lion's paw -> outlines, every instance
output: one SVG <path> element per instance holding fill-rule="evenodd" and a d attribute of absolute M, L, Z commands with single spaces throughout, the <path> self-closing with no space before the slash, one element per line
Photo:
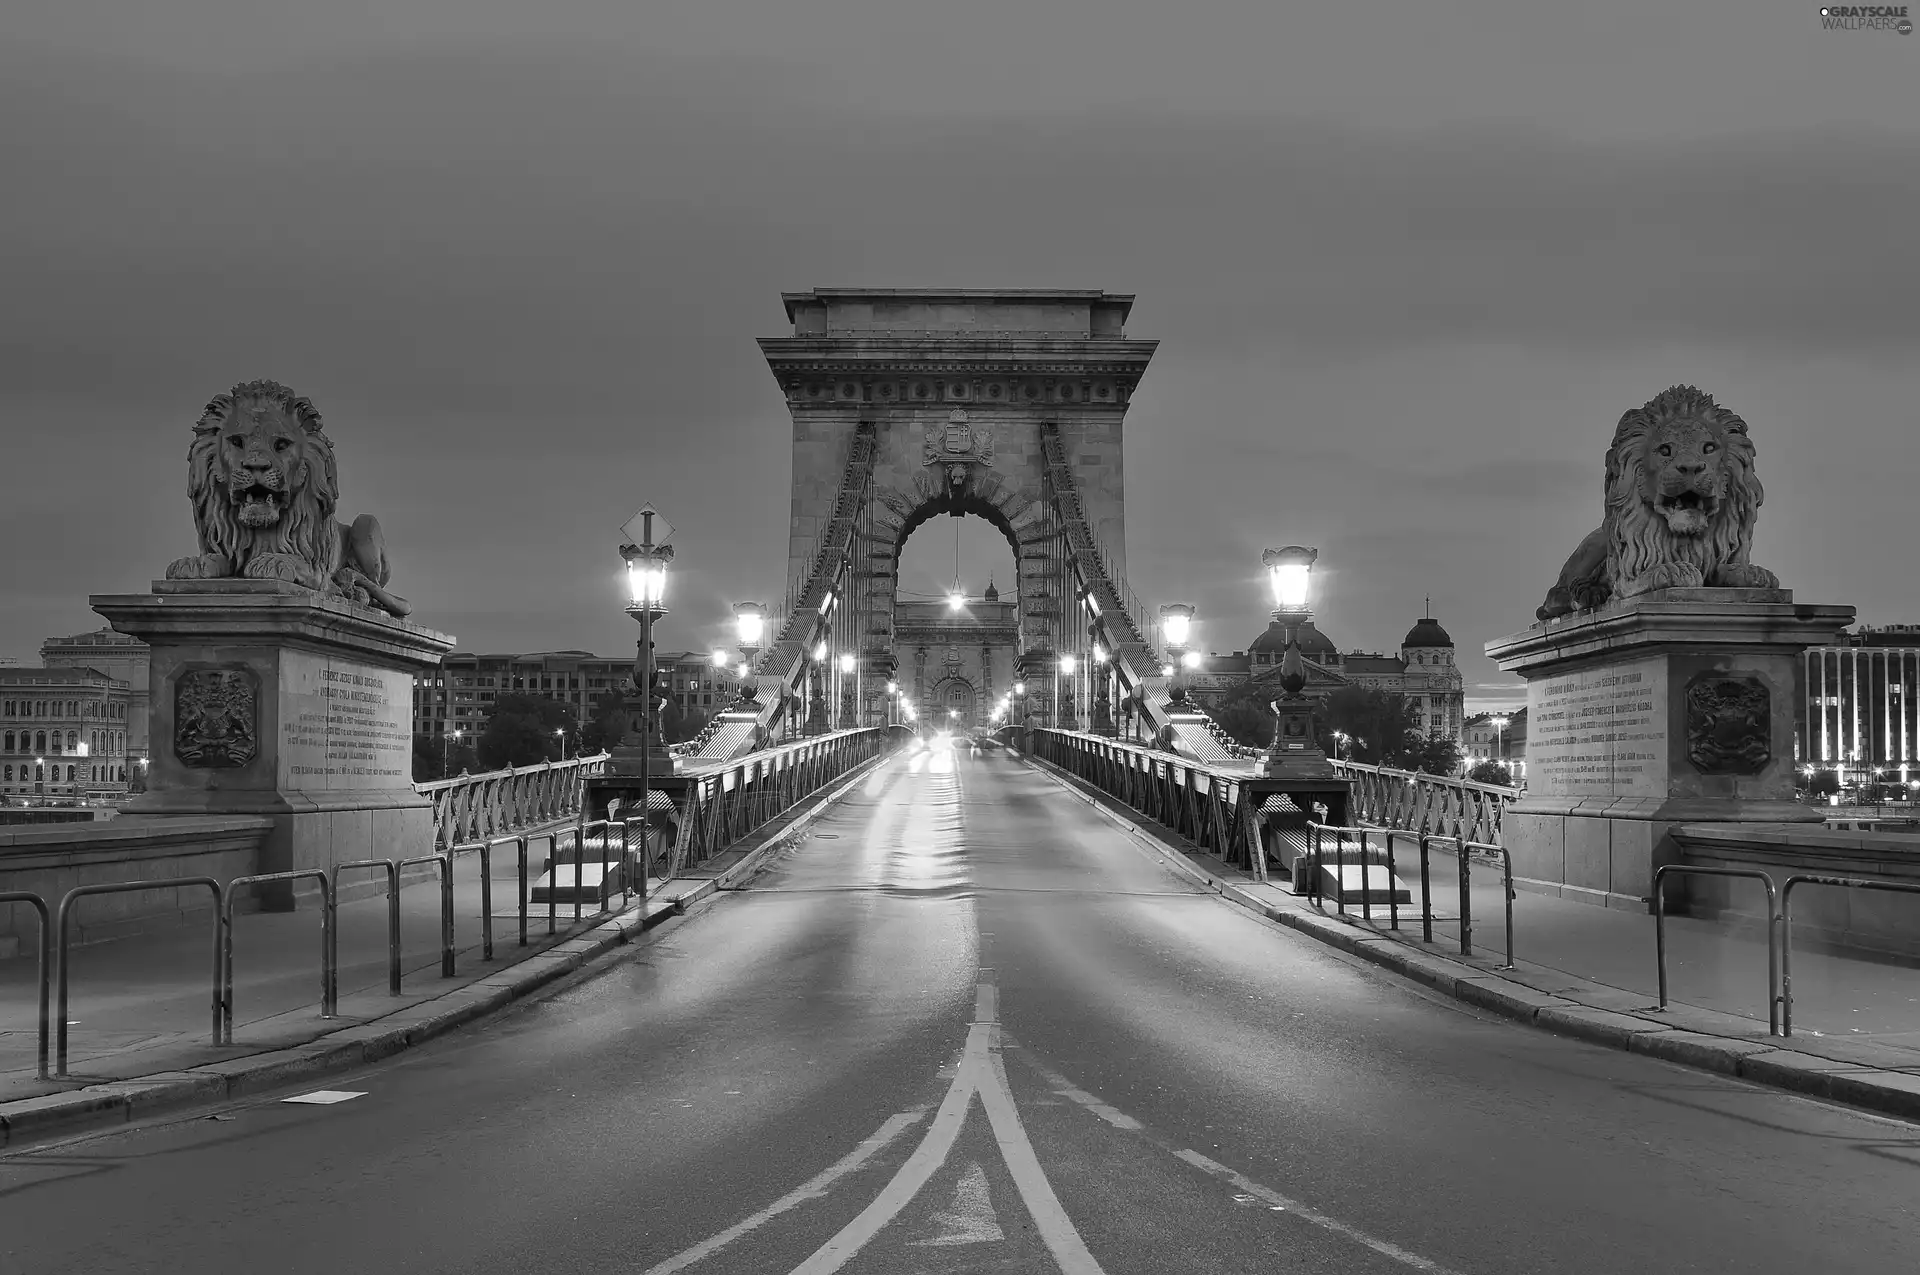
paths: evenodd
<path fill-rule="evenodd" d="M 1740 563 L 1722 565 L 1713 574 L 1712 582 L 1716 587 L 1739 588 L 1776 589 L 1780 588 L 1777 576 L 1770 571 L 1751 564 Z"/>
<path fill-rule="evenodd" d="M 243 574 L 248 579 L 276 579 L 312 588 L 316 586 L 315 573 L 310 564 L 292 554 L 275 553 L 257 555 L 248 562 Z"/>
<path fill-rule="evenodd" d="M 177 559 L 167 567 L 164 578 L 184 580 L 195 579 L 215 579 L 228 578 L 233 574 L 230 560 L 226 556 L 218 554 L 204 554 Z"/>
<path fill-rule="evenodd" d="M 1640 588 L 1635 592 L 1640 592 L 1671 588 L 1695 588 L 1704 586 L 1705 579 L 1701 568 L 1695 563 L 1680 561 L 1658 563 L 1639 578 Z"/>

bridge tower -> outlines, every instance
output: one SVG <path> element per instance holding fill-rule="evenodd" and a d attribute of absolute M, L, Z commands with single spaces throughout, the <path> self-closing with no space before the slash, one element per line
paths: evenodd
<path fill-rule="evenodd" d="M 1122 693 L 1159 672 L 1142 639 L 1146 617 L 1125 587 L 1123 418 L 1158 342 L 1128 339 L 1124 327 L 1134 297 L 1093 290 L 930 290 L 845 288 L 782 294 L 793 334 L 759 341 L 792 415 L 793 451 L 785 638 L 805 644 L 823 636 L 835 651 L 856 651 L 865 675 L 861 721 L 884 721 L 884 682 L 909 668 L 914 653 L 902 649 L 896 592 L 899 550 L 915 529 L 937 513 L 977 515 L 998 529 L 1013 550 L 1018 651 L 1033 704 L 1050 706 L 1058 654 L 1087 652 L 1097 639 L 1114 655 Z"/>

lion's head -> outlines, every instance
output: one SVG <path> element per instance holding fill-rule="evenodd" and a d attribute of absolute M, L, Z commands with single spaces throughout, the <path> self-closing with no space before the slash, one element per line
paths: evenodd
<path fill-rule="evenodd" d="M 1615 583 L 1643 576 L 1654 566 L 1679 562 L 1694 564 L 1709 578 L 1724 564 L 1745 563 L 1763 490 L 1754 472 L 1754 450 L 1744 421 L 1692 386 L 1677 386 L 1621 417 L 1606 459 L 1606 497 L 1610 574 Z"/>
<path fill-rule="evenodd" d="M 340 548 L 333 518 L 337 497 L 336 466 L 332 446 L 310 401 L 277 382 L 262 380 L 242 384 L 210 401 L 197 424 L 189 455 L 189 491 L 202 553 L 227 556 L 235 574 L 243 574 L 248 560 L 265 553 L 291 554 L 315 568 L 314 588 L 329 580 L 339 565 Z"/>

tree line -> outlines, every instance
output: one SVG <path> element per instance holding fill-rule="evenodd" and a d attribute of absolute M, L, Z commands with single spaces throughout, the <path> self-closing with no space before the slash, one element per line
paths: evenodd
<path fill-rule="evenodd" d="M 416 734 L 413 741 L 413 775 L 415 783 L 559 760 L 565 757 L 596 754 L 615 742 L 608 737 L 607 721 L 618 697 L 610 690 L 597 698 L 585 724 L 578 722 L 572 706 L 557 700 L 526 694 L 502 694 L 494 702 L 478 732 L 453 741 L 452 736 Z M 661 723 L 669 745 L 693 739 L 707 724 L 712 714 L 702 709 L 681 709 L 669 698 Z"/>
<path fill-rule="evenodd" d="M 1378 688 L 1343 686 L 1315 706 L 1317 744 L 1331 757 L 1436 775 L 1453 776 L 1460 771 L 1462 755 L 1458 742 L 1448 736 L 1431 737 L 1414 727 L 1412 702 L 1406 697 Z M 1276 721 L 1270 703 L 1277 693 L 1272 686 L 1249 683 L 1232 691 L 1211 711 L 1214 718 L 1238 744 L 1264 748 L 1271 744 Z M 1478 780 L 1482 782 L 1509 783 L 1506 777 Z M 1478 779 L 1484 765 L 1468 777 Z M 1493 767 L 1504 777 L 1505 767 Z"/>

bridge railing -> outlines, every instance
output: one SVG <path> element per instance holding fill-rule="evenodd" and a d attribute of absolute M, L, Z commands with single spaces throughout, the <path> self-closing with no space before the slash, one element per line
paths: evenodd
<path fill-rule="evenodd" d="M 1207 764 L 1143 744 L 1077 733 L 1038 728 L 1012 735 L 1029 753 L 1088 783 L 1206 850 L 1224 863 L 1250 870 L 1257 879 L 1266 880 L 1266 854 L 1277 838 L 1289 835 L 1274 816 L 1285 810 L 1300 826 L 1295 850 L 1304 849 L 1305 815 L 1280 799 L 1284 781 L 1267 779 L 1248 769 L 1233 770 Z"/>
<path fill-rule="evenodd" d="M 438 852 L 474 842 L 485 841 L 579 816 L 586 779 L 604 773 L 608 753 L 601 754 L 416 784 L 417 791 L 433 800 L 433 851 Z"/>
<path fill-rule="evenodd" d="M 1353 783 L 1349 809 L 1353 822 L 1421 833 L 1502 847 L 1505 811 L 1519 795 L 1519 789 L 1336 759 L 1333 763 L 1336 772 Z"/>
<path fill-rule="evenodd" d="M 907 743 L 913 734 L 904 728 L 873 727 L 842 731 L 769 747 L 691 774 L 679 814 L 679 835 L 674 839 L 666 876 L 699 866 L 763 825 L 783 815 L 860 766 Z"/>

